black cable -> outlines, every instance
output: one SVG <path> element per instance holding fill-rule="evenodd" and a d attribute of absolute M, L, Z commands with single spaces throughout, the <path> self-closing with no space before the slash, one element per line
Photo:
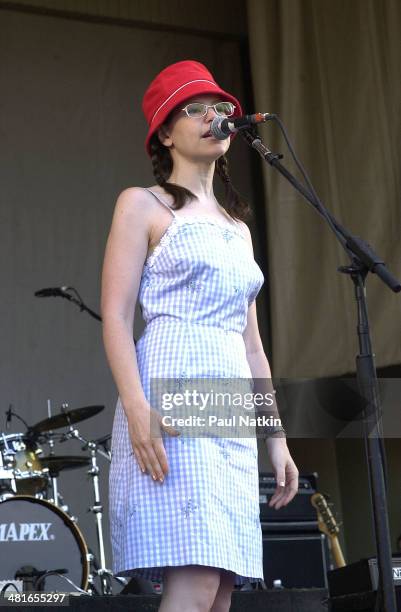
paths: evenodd
<path fill-rule="evenodd" d="M 20 592 L 16 586 L 13 582 L 7 582 L 3 587 L 0 592 L 0 597 L 5 597 L 5 593 L 6 591 L 9 587 L 13 587 L 15 590 L 15 592 L 20 593 Z"/>

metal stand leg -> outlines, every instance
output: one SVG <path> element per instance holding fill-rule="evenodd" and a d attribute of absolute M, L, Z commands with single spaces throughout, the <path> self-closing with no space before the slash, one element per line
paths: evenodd
<path fill-rule="evenodd" d="M 58 492 L 57 477 L 52 475 L 51 478 L 52 484 L 53 498 L 52 502 L 53 500 L 54 505 L 58 507 L 59 505 Z"/>
<path fill-rule="evenodd" d="M 99 479 L 99 469 L 97 465 L 96 450 L 96 444 L 90 442 L 89 446 L 91 454 L 91 460 L 92 466 L 88 473 L 92 477 L 94 493 L 94 505 L 89 509 L 95 514 L 97 531 L 97 537 L 98 541 L 100 566 L 97 570 L 97 573 L 100 578 L 102 587 L 102 594 L 111 594 L 112 592 L 110 581 L 109 579 L 112 575 L 111 571 L 106 568 L 106 564 L 104 547 L 103 528 L 102 520 L 103 516 L 103 507 L 100 500 Z"/>
<path fill-rule="evenodd" d="M 67 437 L 78 439 L 86 444 L 83 449 L 89 449 L 91 457 L 91 467 L 88 473 L 92 477 L 94 496 L 94 503 L 89 509 L 95 516 L 96 520 L 96 524 L 99 558 L 98 563 L 91 553 L 91 563 L 92 571 L 90 583 L 91 592 L 97 592 L 93 581 L 94 577 L 99 576 L 101 583 L 101 595 L 112 595 L 112 579 L 121 584 L 126 585 L 129 581 L 122 577 L 115 577 L 110 569 L 106 568 L 106 563 L 103 532 L 103 508 L 100 497 L 99 478 L 99 468 L 97 464 L 97 454 L 103 455 L 109 462 L 111 459 L 110 453 L 101 450 L 96 442 L 86 440 L 79 434 L 78 430 L 71 427 Z"/>

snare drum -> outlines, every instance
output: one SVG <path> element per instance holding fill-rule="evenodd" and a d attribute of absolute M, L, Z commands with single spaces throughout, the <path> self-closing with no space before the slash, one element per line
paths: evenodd
<path fill-rule="evenodd" d="M 0 536 L 1 558 L 1 577 L 8 580 L 13 579 L 16 573 L 23 568 L 29 567 L 34 571 L 40 572 L 61 569 L 68 570 L 63 575 L 69 578 L 74 584 L 82 589 L 87 590 L 89 570 L 88 550 L 83 537 L 79 529 L 63 511 L 48 501 L 29 496 L 14 496 L 0 502 Z M 45 578 L 39 590 L 61 592 L 69 592 L 75 590 L 73 586 L 59 576 L 52 575 Z"/>
<path fill-rule="evenodd" d="M 42 495 L 47 491 L 49 480 L 47 474 L 48 470 L 44 470 L 41 465 L 39 456 L 44 453 L 35 442 L 22 433 L 10 434 L 1 433 L 0 436 L 0 452 L 2 456 L 3 464 L 4 469 L 12 471 L 15 479 L 17 494 L 26 495 Z"/>

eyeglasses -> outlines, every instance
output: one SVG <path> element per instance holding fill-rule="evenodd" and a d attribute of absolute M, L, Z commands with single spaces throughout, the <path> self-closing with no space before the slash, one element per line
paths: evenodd
<path fill-rule="evenodd" d="M 228 117 L 233 115 L 235 108 L 236 108 L 234 104 L 230 102 L 226 102 L 222 101 L 217 103 L 213 105 L 209 105 L 202 103 L 190 103 L 180 110 L 184 110 L 187 116 L 191 118 L 198 118 L 206 116 L 209 108 L 213 108 L 216 114 L 220 116 Z"/>

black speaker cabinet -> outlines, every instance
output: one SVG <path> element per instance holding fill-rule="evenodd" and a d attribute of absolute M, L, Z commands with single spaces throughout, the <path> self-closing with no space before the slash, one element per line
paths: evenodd
<path fill-rule="evenodd" d="M 273 588 L 273 580 L 281 580 L 283 588 L 327 588 L 327 572 L 330 568 L 329 548 L 326 536 L 320 532 L 312 533 L 270 533 L 263 530 L 263 558 L 264 578 L 267 588 Z"/>
<path fill-rule="evenodd" d="M 327 603 L 329 612 L 377 612 L 376 604 L 377 592 L 375 591 L 366 591 L 368 592 L 358 593 L 329 598 Z M 399 587 L 395 586 L 396 604 L 398 612 L 401 611 L 401 586 Z M 383 610 L 383 603 L 380 609 Z"/>

